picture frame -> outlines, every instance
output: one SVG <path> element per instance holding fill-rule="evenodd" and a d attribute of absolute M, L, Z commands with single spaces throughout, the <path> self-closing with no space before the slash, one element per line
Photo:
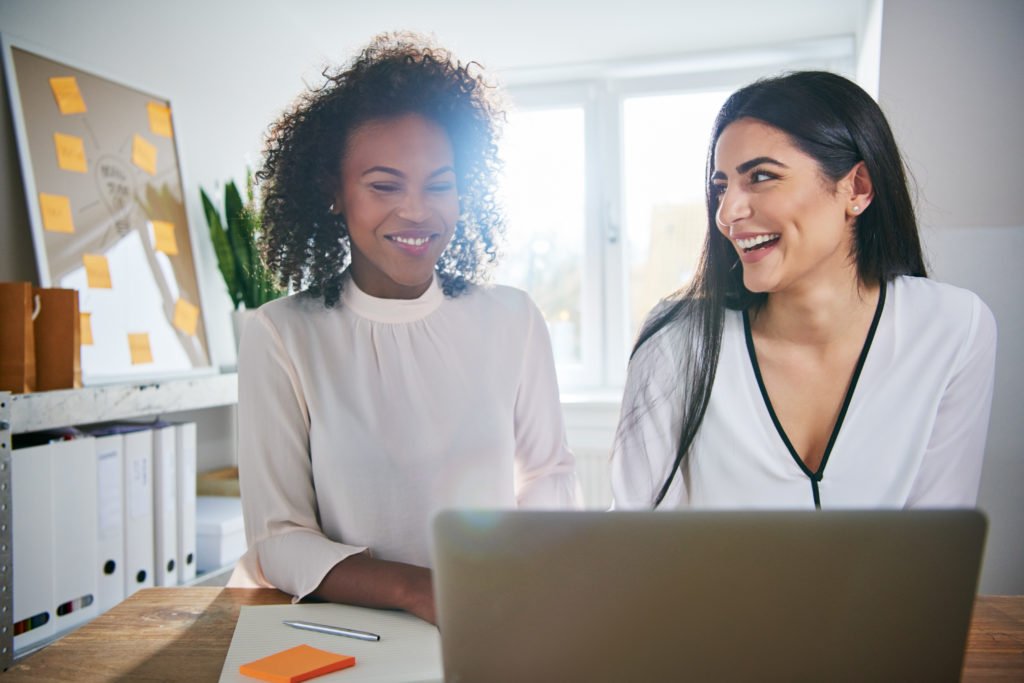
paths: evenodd
<path fill-rule="evenodd" d="M 181 161 L 170 99 L 69 63 L 9 35 L 1 35 L 6 79 L 41 287 L 75 288 L 79 293 L 83 385 L 141 381 L 215 373 L 197 270 L 197 245 L 187 217 Z"/>

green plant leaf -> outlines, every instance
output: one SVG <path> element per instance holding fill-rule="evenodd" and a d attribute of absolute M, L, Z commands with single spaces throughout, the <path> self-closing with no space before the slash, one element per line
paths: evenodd
<path fill-rule="evenodd" d="M 227 235 L 234 258 L 236 282 L 239 284 L 240 296 L 248 308 L 252 264 L 251 260 L 252 250 L 249 243 L 250 238 L 247 232 L 247 226 L 244 222 L 244 205 L 234 181 L 225 184 L 225 215 L 227 223 Z"/>
<path fill-rule="evenodd" d="M 263 261 L 258 242 L 262 234 L 262 219 L 254 197 L 254 186 L 251 172 L 247 168 L 246 183 L 246 200 L 243 201 L 236 184 L 232 181 L 225 185 L 224 222 L 205 192 L 201 190 L 204 207 L 220 269 L 236 308 L 243 304 L 248 309 L 254 309 L 271 300 L 282 296 L 285 292 L 278 288 L 274 276 Z"/>
<path fill-rule="evenodd" d="M 237 308 L 241 302 L 238 280 L 236 276 L 236 265 L 229 240 L 219 214 L 205 191 L 200 188 L 203 206 L 219 268 L 234 306 Z"/>

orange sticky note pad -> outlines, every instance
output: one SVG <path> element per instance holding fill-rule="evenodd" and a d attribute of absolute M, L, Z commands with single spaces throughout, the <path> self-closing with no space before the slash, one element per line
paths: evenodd
<path fill-rule="evenodd" d="M 199 311 L 198 307 L 187 301 L 179 298 L 175 304 L 173 323 L 174 327 L 186 334 L 190 336 L 195 336 L 198 321 Z"/>
<path fill-rule="evenodd" d="M 157 148 L 143 137 L 137 134 L 133 135 L 132 156 L 132 162 L 138 167 L 151 175 L 155 175 L 157 170 Z"/>
<path fill-rule="evenodd" d="M 112 282 L 109 267 L 109 263 L 107 257 L 101 254 L 83 254 L 82 258 L 86 273 L 88 287 L 92 289 L 112 289 Z"/>
<path fill-rule="evenodd" d="M 87 110 L 85 103 L 80 91 L 75 77 L 52 77 L 48 80 L 60 111 L 62 115 L 81 113 L 85 113 Z"/>
<path fill-rule="evenodd" d="M 172 137 L 172 128 L 170 112 L 170 108 L 157 102 L 150 101 L 147 105 L 147 109 L 151 133 L 169 138 Z"/>
<path fill-rule="evenodd" d="M 53 232 L 68 233 L 73 233 L 74 229 L 70 201 L 68 196 L 39 193 L 39 198 L 43 224 L 45 230 Z"/>
<path fill-rule="evenodd" d="M 148 333 L 127 333 L 131 360 L 132 365 L 152 363 L 153 359 Z"/>
<path fill-rule="evenodd" d="M 305 645 L 300 645 L 240 666 L 239 670 L 242 674 L 274 683 L 297 683 L 353 666 L 357 663 L 354 656 L 336 654 Z"/>
<path fill-rule="evenodd" d="M 54 133 L 55 148 L 59 167 L 64 170 L 84 173 L 88 172 L 83 140 L 76 136 Z"/>
<path fill-rule="evenodd" d="M 169 255 L 178 255 L 178 247 L 176 241 L 175 228 L 174 223 L 152 220 L 155 249 Z"/>
<path fill-rule="evenodd" d="M 91 313 L 82 312 L 80 315 L 80 343 L 84 346 L 94 344 L 91 322 Z"/>

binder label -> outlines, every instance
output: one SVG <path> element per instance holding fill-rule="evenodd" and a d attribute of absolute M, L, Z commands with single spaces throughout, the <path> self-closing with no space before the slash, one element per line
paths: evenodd
<path fill-rule="evenodd" d="M 122 472 L 117 459 L 118 451 L 112 451 L 97 454 L 98 460 L 97 464 L 98 482 L 97 490 L 98 494 L 98 515 L 99 531 L 101 535 L 120 530 L 122 515 Z"/>
<path fill-rule="evenodd" d="M 131 492 L 130 507 L 130 513 L 135 519 L 151 516 L 153 511 L 152 504 L 152 496 L 150 476 L 148 469 L 148 460 L 144 458 L 132 458 L 129 475 L 131 484 L 129 488 Z"/>

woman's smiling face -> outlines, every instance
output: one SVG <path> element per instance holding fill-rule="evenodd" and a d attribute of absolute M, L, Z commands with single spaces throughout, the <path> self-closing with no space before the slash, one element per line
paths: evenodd
<path fill-rule="evenodd" d="M 744 284 L 751 292 L 779 292 L 796 285 L 812 285 L 822 278 L 831 279 L 840 271 L 856 271 L 853 247 L 854 216 L 865 207 L 852 208 L 850 199 L 856 167 L 835 184 L 824 176 L 817 161 L 797 147 L 785 132 L 755 119 L 744 118 L 729 124 L 720 135 L 714 150 L 714 167 L 710 181 L 717 200 L 716 225 L 733 245 L 742 261 Z"/>
<path fill-rule="evenodd" d="M 371 121 L 360 126 L 350 135 L 341 162 L 341 181 L 335 192 L 334 212 L 345 217 L 351 244 L 351 273 L 357 286 L 372 297 L 401 299 L 416 298 L 430 286 L 436 263 L 452 237 L 460 213 L 451 140 L 442 127 L 418 115 L 409 114 L 394 118 Z"/>

